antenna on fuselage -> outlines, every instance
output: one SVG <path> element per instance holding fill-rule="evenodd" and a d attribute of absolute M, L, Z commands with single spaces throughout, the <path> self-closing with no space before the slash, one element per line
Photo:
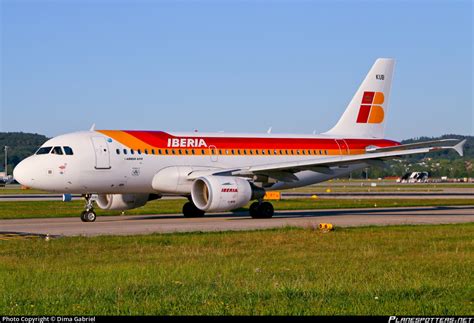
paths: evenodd
<path fill-rule="evenodd" d="M 89 131 L 95 131 L 95 123 L 93 123 Z"/>
<path fill-rule="evenodd" d="M 267 131 L 267 134 L 271 134 L 272 128 L 271 126 Z"/>

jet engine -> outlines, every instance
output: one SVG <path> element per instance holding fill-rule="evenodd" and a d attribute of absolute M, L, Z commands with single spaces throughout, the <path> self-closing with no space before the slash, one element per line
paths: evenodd
<path fill-rule="evenodd" d="M 149 201 L 160 197 L 154 194 L 99 194 L 96 202 L 98 206 L 102 209 L 111 210 L 127 210 L 137 208 L 145 205 Z"/>
<path fill-rule="evenodd" d="M 264 196 L 265 192 L 262 188 L 257 187 L 248 181 L 242 178 L 227 176 L 205 176 L 196 179 L 193 184 L 191 192 L 192 200 L 198 209 L 205 211 L 214 212 L 232 210 L 244 206 L 251 200 L 261 198 Z"/>

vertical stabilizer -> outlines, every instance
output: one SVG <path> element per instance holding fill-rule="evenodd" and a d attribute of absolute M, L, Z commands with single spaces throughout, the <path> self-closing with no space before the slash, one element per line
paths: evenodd
<path fill-rule="evenodd" d="M 378 58 L 372 67 L 340 119 L 332 129 L 325 133 L 326 135 L 357 138 L 384 138 L 384 133 L 385 121 L 388 109 L 388 104 L 395 62 L 394 59 Z"/>

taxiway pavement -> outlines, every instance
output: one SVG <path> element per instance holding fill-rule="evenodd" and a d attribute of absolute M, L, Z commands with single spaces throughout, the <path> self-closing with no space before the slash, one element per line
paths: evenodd
<path fill-rule="evenodd" d="M 14 232 L 34 234 L 48 234 L 52 236 L 88 236 L 111 235 L 126 235 L 179 232 L 190 232 L 231 231 L 264 229 L 288 226 L 309 227 L 316 227 L 321 223 L 330 223 L 337 227 L 343 227 L 377 225 L 430 224 L 459 223 L 474 222 L 474 206 L 444 206 L 440 207 L 412 207 L 357 209 L 306 210 L 296 211 L 277 211 L 272 219 L 251 219 L 247 213 L 230 213 L 210 214 L 200 218 L 185 218 L 181 215 L 168 215 L 98 216 L 96 222 L 90 223 L 82 223 L 80 217 L 0 220 L 0 233 L 10 233 Z"/>

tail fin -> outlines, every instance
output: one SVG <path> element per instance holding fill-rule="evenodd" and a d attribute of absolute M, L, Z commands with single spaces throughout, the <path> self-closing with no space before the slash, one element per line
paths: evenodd
<path fill-rule="evenodd" d="M 365 138 L 384 138 L 385 117 L 388 109 L 388 103 L 394 67 L 395 63 L 394 59 L 378 58 L 372 67 L 356 93 L 347 107 L 343 115 L 335 126 L 324 134 L 335 136 Z"/>

